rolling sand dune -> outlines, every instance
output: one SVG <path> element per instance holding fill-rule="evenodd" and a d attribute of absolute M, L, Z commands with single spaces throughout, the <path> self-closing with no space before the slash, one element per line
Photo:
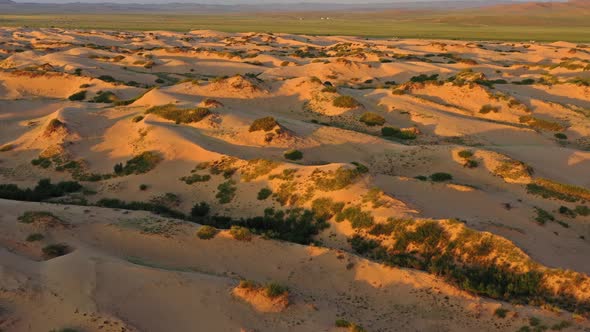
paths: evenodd
<path fill-rule="evenodd" d="M 5 28 L 0 33 L 0 327 L 1 331 L 45 331 L 71 328 L 82 331 L 493 331 L 589 330 L 590 288 L 590 45 L 371 39 L 193 31 L 189 33 L 88 31 L 53 29 Z"/>

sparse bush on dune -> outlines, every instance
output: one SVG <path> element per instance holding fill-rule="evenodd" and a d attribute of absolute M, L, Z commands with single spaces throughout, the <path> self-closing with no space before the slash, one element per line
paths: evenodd
<path fill-rule="evenodd" d="M 197 237 L 200 239 L 204 239 L 206 240 L 214 238 L 215 236 L 218 232 L 218 230 L 213 227 L 205 225 L 206 226 L 201 226 L 197 232 Z"/>
<path fill-rule="evenodd" d="M 208 215 L 210 211 L 210 206 L 205 201 L 195 204 L 191 210 L 191 216 L 194 217 L 204 217 Z"/>
<path fill-rule="evenodd" d="M 337 215 L 342 212 L 345 204 L 342 202 L 335 202 L 332 198 L 326 197 L 318 198 L 312 201 L 312 211 L 317 219 L 326 221 Z"/>
<path fill-rule="evenodd" d="M 81 101 L 85 99 L 87 91 L 83 90 L 76 93 L 75 93 L 68 97 L 69 100 L 72 101 Z"/>
<path fill-rule="evenodd" d="M 91 101 L 91 102 L 98 103 L 113 103 L 119 100 L 119 99 L 113 92 L 109 91 L 100 91 Z"/>
<path fill-rule="evenodd" d="M 242 181 L 249 182 L 266 175 L 279 166 L 279 163 L 270 160 L 264 159 L 255 159 L 249 160 L 246 166 L 242 170 Z"/>
<path fill-rule="evenodd" d="M 251 241 L 252 237 L 252 235 L 249 229 L 244 227 L 238 226 L 232 226 L 230 229 L 230 235 L 235 239 L 241 241 Z"/>
<path fill-rule="evenodd" d="M 216 195 L 216 197 L 219 201 L 220 204 L 226 204 L 231 202 L 236 195 L 237 187 L 235 186 L 235 182 L 231 180 L 230 180 L 223 183 L 218 186 L 218 191 Z"/>
<path fill-rule="evenodd" d="M 519 116 L 519 122 L 524 123 L 528 125 L 532 128 L 538 130 L 557 131 L 561 131 L 565 128 L 559 123 L 546 120 L 534 117 L 529 115 Z"/>
<path fill-rule="evenodd" d="M 559 183 L 548 179 L 540 178 L 534 180 L 534 182 L 527 185 L 527 189 L 528 193 L 540 196 L 544 198 L 553 198 L 564 201 L 571 202 L 575 202 L 581 200 L 586 200 L 590 201 L 590 190 L 582 187 L 566 184 Z"/>
<path fill-rule="evenodd" d="M 270 117 L 266 117 L 257 119 L 251 124 L 249 128 L 249 132 L 262 131 L 263 131 L 267 132 L 272 130 L 276 127 L 279 126 L 278 122 L 272 117 L 268 116 Z"/>
<path fill-rule="evenodd" d="M 116 175 L 122 175 L 141 174 L 146 173 L 150 171 L 156 167 L 163 159 L 158 153 L 150 151 L 146 151 L 138 155 L 127 161 L 125 165 L 120 164 L 114 165 L 114 171 Z"/>
<path fill-rule="evenodd" d="M 452 175 L 447 173 L 442 172 L 438 172 L 431 175 L 430 176 L 430 180 L 434 182 L 442 182 L 449 181 L 453 179 Z"/>
<path fill-rule="evenodd" d="M 487 114 L 491 112 L 496 113 L 497 113 L 500 111 L 500 107 L 498 106 L 493 106 L 489 104 L 485 104 L 487 105 L 484 105 L 480 108 L 479 113 L 483 114 Z"/>
<path fill-rule="evenodd" d="M 260 200 L 265 200 L 272 195 L 272 190 L 268 188 L 262 188 L 258 193 L 257 195 L 257 199 Z"/>
<path fill-rule="evenodd" d="M 341 221 L 348 220 L 351 224 L 354 229 L 363 228 L 367 228 L 371 227 L 374 223 L 374 219 L 372 215 L 369 211 L 363 211 L 360 206 L 352 206 L 344 209 L 336 215 L 336 221 Z"/>
<path fill-rule="evenodd" d="M 136 116 L 132 118 L 132 122 L 137 123 L 143 120 L 144 118 L 145 117 L 141 115 L 137 115 L 139 116 Z"/>
<path fill-rule="evenodd" d="M 341 167 L 333 171 L 321 171 L 317 170 L 312 173 L 312 179 L 316 185 L 319 190 L 324 191 L 333 191 L 343 189 L 355 182 L 364 172 L 357 167 L 356 169 L 352 169 Z"/>
<path fill-rule="evenodd" d="M 334 99 L 332 103 L 334 107 L 343 108 L 349 108 L 349 109 L 358 107 L 361 105 L 357 100 L 350 96 L 338 96 L 338 97 Z"/>
<path fill-rule="evenodd" d="M 281 296 L 288 295 L 288 289 L 287 287 L 275 282 L 268 284 L 265 288 L 265 293 L 268 298 L 275 298 Z"/>
<path fill-rule="evenodd" d="M 396 139 L 411 140 L 416 139 L 417 137 L 416 133 L 409 130 L 402 130 L 397 128 L 391 127 L 383 127 L 381 131 L 382 135 L 382 136 L 389 137 L 398 138 Z"/>
<path fill-rule="evenodd" d="M 365 112 L 359 119 L 359 120 L 368 126 L 380 126 L 384 124 L 385 124 L 386 120 L 381 116 L 375 113 L 371 112 Z"/>
<path fill-rule="evenodd" d="M 168 105 L 155 106 L 150 108 L 146 110 L 146 114 L 154 114 L 168 120 L 174 121 L 178 124 L 186 124 L 199 122 L 212 113 L 206 108 L 196 107 L 198 108 L 180 108 L 173 104 L 166 104 Z"/>
<path fill-rule="evenodd" d="M 301 151 L 293 149 L 293 150 L 286 151 L 284 154 L 284 157 L 289 160 L 299 160 L 303 158 L 303 154 Z"/>
<path fill-rule="evenodd" d="M 53 185 L 49 179 L 41 179 L 33 189 L 22 189 L 16 185 L 12 184 L 0 184 L 0 198 L 23 201 L 44 201 L 49 199 L 63 196 L 67 194 L 80 191 L 82 187 L 78 182 L 70 181 L 63 181 Z"/>
<path fill-rule="evenodd" d="M 49 122 L 46 127 L 44 133 L 45 136 L 51 136 L 52 134 L 57 132 L 61 130 L 67 130 L 66 127 L 65 123 L 56 118 L 55 118 L 50 121 Z"/>
<path fill-rule="evenodd" d="M 71 252 L 73 250 L 67 244 L 61 243 L 57 243 L 59 244 L 53 244 L 46 246 L 42 249 L 42 251 L 46 259 L 50 259 L 58 257 L 63 256 Z"/>

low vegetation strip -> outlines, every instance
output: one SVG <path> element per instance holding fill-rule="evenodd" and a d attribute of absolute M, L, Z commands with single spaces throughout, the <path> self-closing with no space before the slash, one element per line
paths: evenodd
<path fill-rule="evenodd" d="M 566 184 L 559 183 L 545 178 L 540 178 L 527 185 L 527 189 L 528 193 L 540 196 L 544 198 L 552 198 L 569 202 L 575 202 L 581 200 L 590 200 L 590 190 L 582 187 Z"/>

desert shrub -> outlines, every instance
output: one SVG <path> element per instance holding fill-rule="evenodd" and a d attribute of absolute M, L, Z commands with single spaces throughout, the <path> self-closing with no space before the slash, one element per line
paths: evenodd
<path fill-rule="evenodd" d="M 254 289 L 258 288 L 258 284 L 254 281 L 250 280 L 240 280 L 238 287 L 238 288 L 247 289 Z"/>
<path fill-rule="evenodd" d="M 367 228 L 371 227 L 374 223 L 374 219 L 370 211 L 363 211 L 359 205 L 353 206 L 343 209 L 340 213 L 338 213 L 336 217 L 336 221 L 340 221 L 347 220 L 351 223 L 351 225 L 354 229 L 361 228 Z"/>
<path fill-rule="evenodd" d="M 87 91 L 83 90 L 76 93 L 75 93 L 68 97 L 69 100 L 72 101 L 81 101 L 85 99 Z"/>
<path fill-rule="evenodd" d="M 249 229 L 244 227 L 238 226 L 232 226 L 230 229 L 230 235 L 235 239 L 241 241 L 251 241 L 252 237 L 252 235 Z"/>
<path fill-rule="evenodd" d="M 500 318 L 505 318 L 509 310 L 504 308 L 498 308 L 494 311 L 494 315 Z"/>
<path fill-rule="evenodd" d="M 116 81 L 112 76 L 108 75 L 102 75 L 97 78 L 99 79 L 106 82 L 114 82 Z"/>
<path fill-rule="evenodd" d="M 317 219 L 326 221 L 338 214 L 341 213 L 344 207 L 344 202 L 334 202 L 333 198 L 324 197 L 322 198 L 318 198 L 312 201 L 312 211 Z"/>
<path fill-rule="evenodd" d="M 383 127 L 381 131 L 382 135 L 386 137 L 392 137 L 400 139 L 409 140 L 416 139 L 417 135 L 413 132 L 405 130 L 401 130 L 397 128 L 391 127 Z"/>
<path fill-rule="evenodd" d="M 31 164 L 35 166 L 38 166 L 42 168 L 49 168 L 52 164 L 52 163 L 51 159 L 42 157 L 38 157 L 38 158 L 31 160 Z"/>
<path fill-rule="evenodd" d="M 262 131 L 268 132 L 275 128 L 275 127 L 279 125 L 277 121 L 272 117 L 268 117 L 260 118 L 255 120 L 250 126 L 249 128 L 249 132 Z"/>
<path fill-rule="evenodd" d="M 590 215 L 590 208 L 586 206 L 580 205 L 578 206 L 576 206 L 574 210 L 577 214 L 582 216 L 586 216 Z"/>
<path fill-rule="evenodd" d="M 527 78 L 529 79 L 524 79 L 520 81 L 513 81 L 512 84 L 521 85 L 531 85 L 535 83 L 535 80 L 531 78 Z"/>
<path fill-rule="evenodd" d="M 515 160 L 510 159 L 506 159 L 501 161 L 500 165 L 494 169 L 493 173 L 505 179 L 509 179 L 516 180 L 522 177 L 530 177 L 533 173 L 533 169 L 529 166 L 522 162 Z"/>
<path fill-rule="evenodd" d="M 40 233 L 33 233 L 29 235 L 28 235 L 26 239 L 27 242 L 31 242 L 40 241 L 44 239 L 44 235 Z"/>
<path fill-rule="evenodd" d="M 138 155 L 127 161 L 123 167 L 121 164 L 115 165 L 114 169 L 116 174 L 126 175 L 147 173 L 156 167 L 163 159 L 159 154 L 151 151 L 147 151 Z"/>
<path fill-rule="evenodd" d="M 180 108 L 173 104 L 169 104 L 165 105 L 155 106 L 146 110 L 146 114 L 154 114 L 168 120 L 174 121 L 178 124 L 184 123 L 185 124 L 198 122 L 202 120 L 206 117 L 211 114 L 210 110 L 206 108 L 199 107 L 195 108 Z"/>
<path fill-rule="evenodd" d="M 203 217 L 208 215 L 210 211 L 210 206 L 205 202 L 202 202 L 195 204 L 191 210 L 191 216 L 194 217 Z"/>
<path fill-rule="evenodd" d="M 430 176 L 430 180 L 434 182 L 442 182 L 449 181 L 453 179 L 452 175 L 447 173 L 442 172 L 438 172 L 431 175 Z"/>
<path fill-rule="evenodd" d="M 141 184 L 139 187 L 140 190 L 143 191 L 147 190 L 148 189 L 148 185 L 144 184 Z"/>
<path fill-rule="evenodd" d="M 464 162 L 463 166 L 467 168 L 477 168 L 479 166 L 479 162 L 475 160 L 469 159 Z"/>
<path fill-rule="evenodd" d="M 484 105 L 480 108 L 479 113 L 483 114 L 487 114 L 491 112 L 497 113 L 500 111 L 500 107 L 498 106 L 493 106 L 489 104 L 485 104 L 487 105 Z"/>
<path fill-rule="evenodd" d="M 350 327 L 350 332 L 367 332 L 363 327 L 354 323 L 352 323 Z"/>
<path fill-rule="evenodd" d="M 284 154 L 284 157 L 289 160 L 299 160 L 303 158 L 303 154 L 301 151 L 293 149 L 293 150 L 286 151 Z"/>
<path fill-rule="evenodd" d="M 423 175 L 417 175 L 419 176 L 415 176 L 414 178 L 420 181 L 427 181 L 428 179 L 428 177 Z"/>
<path fill-rule="evenodd" d="M 560 133 L 556 133 L 555 132 L 554 137 L 558 139 L 565 140 L 568 138 L 566 134 Z"/>
<path fill-rule="evenodd" d="M 113 103 L 119 100 L 119 99 L 113 92 L 109 91 L 100 91 L 91 101 L 95 103 Z"/>
<path fill-rule="evenodd" d="M 213 239 L 218 232 L 219 231 L 215 228 L 210 226 L 204 225 L 206 226 L 201 226 L 197 232 L 197 237 L 200 239 Z"/>
<path fill-rule="evenodd" d="M 265 159 L 253 159 L 249 160 L 247 165 L 242 171 L 242 181 L 249 182 L 256 179 L 260 177 L 268 174 L 274 169 L 280 165 L 276 162 Z"/>
<path fill-rule="evenodd" d="M 66 129 L 66 125 L 63 122 L 56 118 L 53 118 L 48 124 L 45 129 L 44 134 L 44 135 L 48 136 L 62 129 Z"/>
<path fill-rule="evenodd" d="M 82 186 L 78 182 L 70 181 L 63 181 L 53 185 L 49 179 L 41 179 L 33 189 L 22 189 L 16 185 L 12 184 L 0 184 L 0 198 L 13 200 L 28 201 L 35 201 L 37 202 L 46 200 L 51 198 L 60 197 L 70 193 L 73 193 L 81 190 Z"/>
<path fill-rule="evenodd" d="M 187 217 L 181 212 L 174 210 L 169 207 L 165 205 L 151 202 L 136 202 L 138 201 L 127 202 L 117 199 L 104 198 L 99 200 L 96 204 L 97 206 L 111 208 L 130 210 L 136 210 L 152 212 L 152 213 L 166 217 L 178 219 L 187 219 Z"/>
<path fill-rule="evenodd" d="M 199 182 L 206 182 L 210 180 L 211 178 L 211 176 L 207 174 L 203 175 L 195 174 L 191 174 L 193 175 L 182 177 L 179 179 L 189 185 Z"/>
<path fill-rule="evenodd" d="M 42 249 L 44 256 L 48 259 L 59 257 L 67 254 L 71 252 L 71 248 L 66 244 L 60 243 L 58 244 L 53 244 L 46 246 Z"/>
<path fill-rule="evenodd" d="M 460 157 L 466 159 L 473 157 L 473 152 L 469 150 L 463 150 L 458 153 L 459 158 Z"/>
<path fill-rule="evenodd" d="M 257 199 L 260 200 L 265 200 L 272 195 L 272 190 L 268 188 L 262 188 L 258 193 L 257 195 Z"/>
<path fill-rule="evenodd" d="M 132 118 L 132 122 L 137 123 L 143 120 L 144 118 L 145 117 L 141 115 L 137 115 L 139 116 L 136 116 Z"/>
<path fill-rule="evenodd" d="M 562 321 L 551 326 L 551 330 L 555 331 L 559 331 L 561 330 L 569 327 L 572 326 L 572 323 L 568 321 L 564 320 L 562 320 Z"/>
<path fill-rule="evenodd" d="M 2 146 L 0 146 L 0 152 L 7 152 L 13 150 L 16 146 L 12 144 L 6 144 Z"/>
<path fill-rule="evenodd" d="M 411 82 L 420 83 L 422 83 L 432 81 L 437 81 L 439 76 L 438 74 L 427 75 L 425 74 L 419 74 L 421 75 L 413 76 L 410 80 Z"/>
<path fill-rule="evenodd" d="M 366 238 L 358 234 L 356 234 L 349 238 L 348 240 L 353 250 L 359 254 L 363 255 L 367 254 L 380 247 L 381 243 L 375 240 Z"/>
<path fill-rule="evenodd" d="M 519 116 L 519 122 L 528 124 L 532 128 L 537 130 L 560 131 L 564 129 L 562 125 L 558 123 L 534 117 L 529 115 Z"/>
<path fill-rule="evenodd" d="M 528 193 L 540 196 L 544 198 L 553 198 L 564 201 L 571 202 L 575 202 L 581 200 L 590 200 L 590 190 L 585 188 L 572 185 L 559 183 L 548 179 L 538 178 L 534 182 L 527 185 L 527 189 Z"/>
<path fill-rule="evenodd" d="M 351 326 L 351 323 L 346 320 L 342 319 L 337 319 L 335 322 L 335 326 L 341 328 L 347 328 Z"/>
<path fill-rule="evenodd" d="M 326 87 L 322 88 L 321 92 L 332 93 L 337 93 L 337 88 L 333 86 L 324 86 Z"/>
<path fill-rule="evenodd" d="M 362 122 L 368 126 L 379 126 L 383 125 L 386 121 L 383 117 L 375 113 L 371 112 L 365 112 L 358 120 Z"/>
<path fill-rule="evenodd" d="M 50 212 L 44 211 L 27 211 L 22 215 L 18 217 L 18 221 L 25 224 L 29 224 L 33 223 L 38 220 L 53 220 L 58 223 L 62 223 L 62 221 L 57 217 Z"/>
<path fill-rule="evenodd" d="M 216 196 L 220 204 L 226 204 L 231 202 L 236 195 L 237 187 L 235 186 L 235 182 L 231 180 L 229 180 L 219 185 L 217 189 L 218 189 Z"/>
<path fill-rule="evenodd" d="M 289 294 L 288 293 L 288 289 L 287 287 L 277 283 L 272 283 L 268 284 L 265 288 L 265 295 L 270 298 L 274 298 Z"/>
<path fill-rule="evenodd" d="M 334 107 L 343 108 L 354 108 L 360 106 L 360 104 L 357 100 L 350 96 L 338 96 L 338 97 L 334 99 L 332 103 Z"/>
<path fill-rule="evenodd" d="M 358 169 L 350 169 L 341 167 L 334 171 L 322 172 L 315 172 L 312 176 L 317 188 L 322 191 L 332 191 L 339 190 L 345 188 L 353 183 L 361 176 L 362 172 Z"/>

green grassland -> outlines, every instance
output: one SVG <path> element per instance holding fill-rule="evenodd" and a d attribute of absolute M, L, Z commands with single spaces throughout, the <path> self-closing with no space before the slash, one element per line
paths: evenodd
<path fill-rule="evenodd" d="M 558 15 L 529 15 L 525 13 L 503 15 L 496 12 L 487 15 L 480 11 L 474 12 L 462 11 L 458 13 L 447 12 L 379 12 L 353 13 L 338 12 L 332 13 L 319 12 L 315 13 L 290 13 L 190 14 L 156 14 L 134 13 L 116 14 L 111 13 L 95 14 L 52 14 L 12 15 L 0 14 L 0 26 L 54 27 L 88 29 L 127 30 L 156 30 L 185 31 L 205 29 L 229 32 L 265 32 L 319 35 L 347 35 L 369 37 L 388 37 L 440 39 L 538 41 L 555 41 L 590 42 L 590 22 L 584 14 L 569 13 Z M 331 19 L 320 19 L 327 16 Z"/>

